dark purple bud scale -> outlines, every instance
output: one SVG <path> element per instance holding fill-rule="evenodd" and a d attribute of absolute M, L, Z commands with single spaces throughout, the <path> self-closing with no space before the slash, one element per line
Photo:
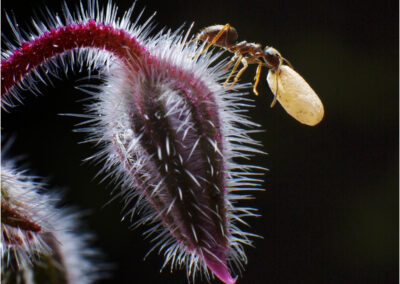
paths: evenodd
<path fill-rule="evenodd" d="M 148 176 L 152 176 L 152 183 L 157 185 L 162 181 L 162 186 L 145 187 L 144 193 L 157 211 L 164 222 L 174 236 L 190 249 L 194 250 L 203 247 L 212 248 L 217 244 L 227 246 L 227 227 L 225 215 L 226 207 L 224 193 L 224 168 L 221 145 L 216 138 L 223 136 L 219 132 L 219 122 L 215 108 L 210 99 L 206 101 L 200 101 L 192 86 L 175 88 L 174 98 L 169 97 L 169 101 L 176 99 L 175 105 L 168 105 L 161 89 L 162 82 L 155 89 L 150 83 L 142 82 L 144 93 L 131 95 L 129 104 L 132 108 L 130 112 L 132 130 L 140 137 L 141 145 L 149 156 L 147 163 Z M 142 173 L 136 172 L 132 174 L 136 180 L 143 180 Z M 168 112 L 171 107 L 175 107 L 177 111 Z M 151 76 L 142 80 L 151 80 Z M 152 155 L 148 153 L 157 153 Z M 192 101 L 196 102 L 195 106 Z"/>

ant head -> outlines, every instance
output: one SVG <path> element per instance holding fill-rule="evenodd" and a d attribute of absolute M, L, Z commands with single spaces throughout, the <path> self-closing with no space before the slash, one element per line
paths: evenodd
<path fill-rule="evenodd" d="M 266 46 L 266 47 L 264 50 L 264 59 L 268 67 L 274 70 L 275 71 L 278 69 L 282 61 L 282 58 L 280 54 L 277 50 L 272 47 L 270 47 Z"/>

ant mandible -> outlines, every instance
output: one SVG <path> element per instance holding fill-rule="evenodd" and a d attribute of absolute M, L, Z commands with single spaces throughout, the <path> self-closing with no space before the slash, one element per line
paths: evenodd
<path fill-rule="evenodd" d="M 236 62 L 231 72 L 223 85 L 225 87 L 229 81 L 232 75 L 237 69 L 241 62 L 243 66 L 239 71 L 235 77 L 229 89 L 233 87 L 244 72 L 248 68 L 248 64 L 258 64 L 256 74 L 254 78 L 255 82 L 253 88 L 253 92 L 258 95 L 257 87 L 259 82 L 262 67 L 265 66 L 269 68 L 274 73 L 278 71 L 281 64 L 284 62 L 293 68 L 289 61 L 282 57 L 278 51 L 271 47 L 267 46 L 263 50 L 261 44 L 252 43 L 246 42 L 248 41 L 237 42 L 238 36 L 236 29 L 228 24 L 224 25 L 215 25 L 204 28 L 198 33 L 195 39 L 210 43 L 201 52 L 198 56 L 199 56 L 205 52 L 213 45 L 220 47 L 234 54 L 228 64 L 221 69 L 223 70 L 229 67 L 232 63 Z M 273 102 L 271 104 L 271 108 L 276 104 L 277 94 L 275 94 Z"/>

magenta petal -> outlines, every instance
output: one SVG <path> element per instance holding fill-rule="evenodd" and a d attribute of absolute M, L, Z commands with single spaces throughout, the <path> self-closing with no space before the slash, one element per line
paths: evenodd
<path fill-rule="evenodd" d="M 226 262 L 225 257 L 225 253 L 219 253 L 218 256 L 209 252 L 205 251 L 204 254 L 204 258 L 207 266 L 220 280 L 226 284 L 233 284 L 237 281 L 237 277 L 233 278 L 232 277 L 229 272 Z"/>

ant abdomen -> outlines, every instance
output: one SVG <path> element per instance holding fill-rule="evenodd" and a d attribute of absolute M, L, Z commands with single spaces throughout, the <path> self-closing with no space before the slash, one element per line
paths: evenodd
<path fill-rule="evenodd" d="M 222 33 L 214 44 L 215 45 L 224 48 L 228 48 L 236 44 L 238 38 L 238 34 L 235 28 L 230 26 L 229 25 L 226 29 L 226 25 L 215 25 L 204 28 L 200 31 L 197 36 L 196 39 L 201 41 L 210 42 L 223 30 L 223 32 Z"/>

